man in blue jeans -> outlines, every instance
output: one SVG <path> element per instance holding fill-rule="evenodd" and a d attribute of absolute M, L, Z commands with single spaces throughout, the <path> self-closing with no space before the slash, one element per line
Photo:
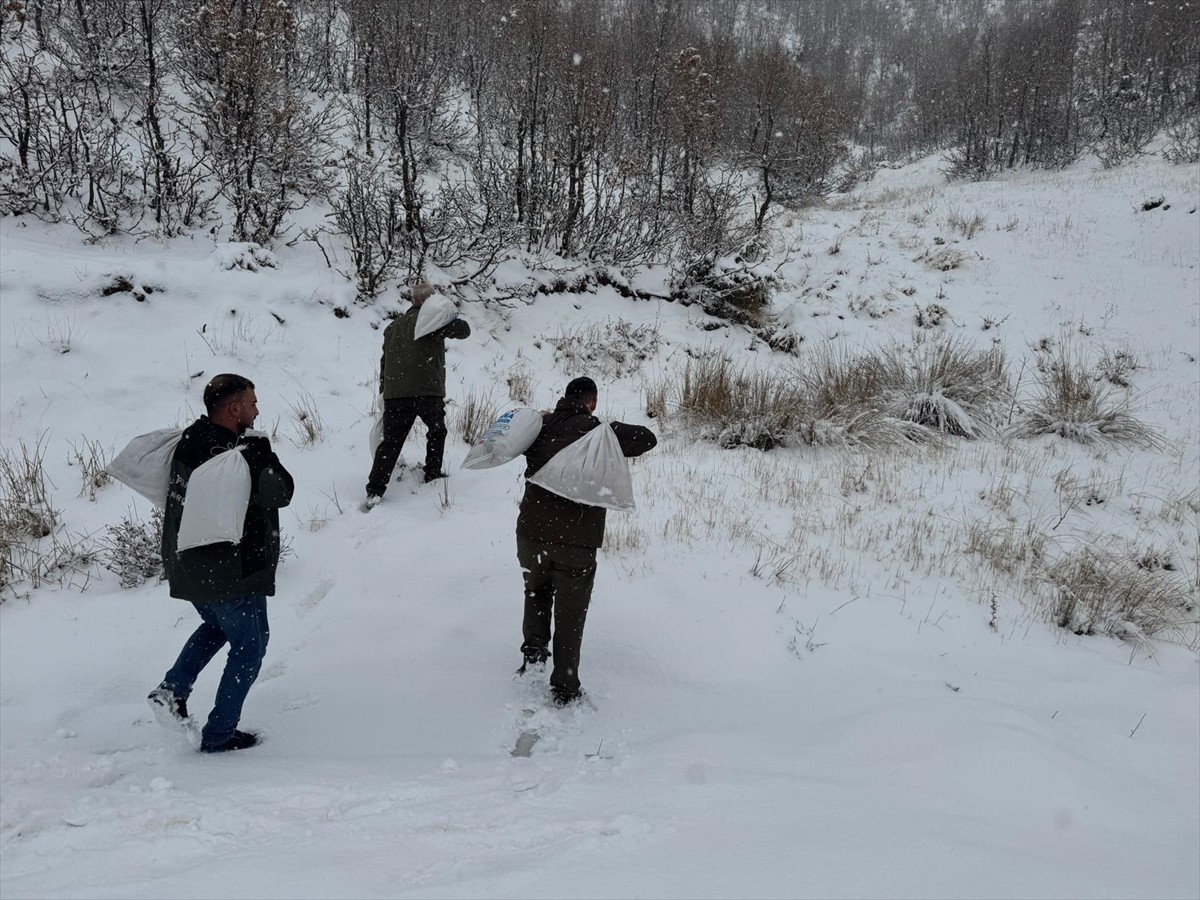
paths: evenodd
<path fill-rule="evenodd" d="M 160 723 L 174 727 L 188 722 L 187 700 L 198 675 L 227 642 L 230 649 L 213 708 L 201 733 L 201 752 L 215 752 L 246 749 L 258 743 L 257 734 L 237 729 L 246 696 L 259 673 L 269 637 L 266 598 L 274 594 L 280 542 L 278 509 L 291 503 L 294 481 L 274 453 L 266 436 L 250 431 L 258 412 L 254 384 L 240 375 L 226 374 L 215 376 L 203 391 L 207 414 L 184 430 L 173 455 L 163 529 L 162 558 L 172 597 L 191 601 L 202 620 L 160 685 L 147 697 Z M 251 490 L 241 541 L 215 543 L 178 551 L 177 538 L 192 472 L 206 461 L 237 446 L 251 473 Z"/>

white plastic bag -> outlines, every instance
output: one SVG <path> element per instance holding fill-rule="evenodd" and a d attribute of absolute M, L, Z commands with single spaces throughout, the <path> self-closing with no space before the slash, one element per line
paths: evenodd
<path fill-rule="evenodd" d="M 177 540 L 177 551 L 219 542 L 240 543 L 252 486 L 250 471 L 241 451 L 245 448 L 238 446 L 219 454 L 195 469 L 189 478 Z"/>
<path fill-rule="evenodd" d="M 377 415 L 375 418 L 369 434 L 369 450 L 372 460 L 374 459 L 377 449 L 383 438 L 383 422 L 382 415 Z"/>
<path fill-rule="evenodd" d="M 558 495 L 582 504 L 624 511 L 633 510 L 635 506 L 630 473 L 618 439 L 609 424 L 603 423 L 553 456 L 529 481 Z"/>
<path fill-rule="evenodd" d="M 426 299 L 419 309 L 414 332 L 414 338 L 419 339 L 436 331 L 453 321 L 458 316 L 458 310 L 450 299 L 440 294 L 435 294 Z"/>
<path fill-rule="evenodd" d="M 526 407 L 520 407 L 502 413 L 471 448 L 462 464 L 463 469 L 483 469 L 498 466 L 508 462 L 525 452 L 534 442 L 541 430 L 543 419 L 540 411 Z"/>
<path fill-rule="evenodd" d="M 383 438 L 383 402 L 380 394 L 376 394 L 372 410 L 373 422 L 369 433 L 368 444 L 369 450 L 372 460 L 374 459 L 377 449 Z"/>
<path fill-rule="evenodd" d="M 170 428 L 155 431 L 135 437 L 107 466 L 106 470 L 112 477 L 138 492 L 160 508 L 165 508 L 170 478 L 170 471 L 174 452 L 183 432 L 183 428 Z"/>

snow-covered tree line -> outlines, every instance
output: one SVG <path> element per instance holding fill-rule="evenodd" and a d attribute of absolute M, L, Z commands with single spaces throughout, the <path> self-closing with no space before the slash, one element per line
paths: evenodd
<path fill-rule="evenodd" d="M 1112 164 L 1138 152 L 1164 127 L 1175 127 L 1181 158 L 1194 153 L 1200 90 L 1200 20 L 1194 0 L 889 0 L 785 2 L 778 0 L 359 0 L 5 0 L 0 15 L 0 212 L 71 220 L 92 237 L 124 232 L 169 236 L 204 228 L 237 240 L 267 244 L 283 236 L 343 240 L 361 293 L 370 297 L 390 278 L 439 266 L 470 276 L 488 270 L 505 248 L 517 247 L 616 264 L 668 261 L 700 273 L 721 255 L 759 243 L 775 212 L 817 198 L 888 158 L 944 148 L 953 172 L 978 178 L 1015 165 L 1061 166 L 1091 147 Z M 327 226 L 300 228 L 294 213 L 323 205 Z"/>

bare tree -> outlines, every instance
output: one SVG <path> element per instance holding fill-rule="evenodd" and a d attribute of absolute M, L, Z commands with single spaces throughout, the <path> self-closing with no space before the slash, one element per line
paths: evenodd
<path fill-rule="evenodd" d="M 202 123 L 207 160 L 233 215 L 232 238 L 266 244 L 277 235 L 288 215 L 305 204 L 309 196 L 328 189 L 329 175 L 324 168 L 333 121 L 331 107 L 314 107 L 289 78 L 287 64 L 295 42 L 295 18 L 288 0 L 216 0 L 197 6 L 181 23 L 187 37 L 183 48 L 186 65 L 184 82 L 196 119 Z"/>

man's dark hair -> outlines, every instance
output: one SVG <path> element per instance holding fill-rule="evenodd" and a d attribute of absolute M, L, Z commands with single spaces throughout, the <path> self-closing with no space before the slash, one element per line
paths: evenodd
<path fill-rule="evenodd" d="M 203 394 L 203 399 L 207 412 L 210 416 L 221 409 L 227 402 L 247 390 L 256 388 L 253 382 L 243 376 L 228 373 L 215 376 L 207 385 Z"/>
<path fill-rule="evenodd" d="M 587 401 L 598 399 L 598 387 L 591 377 L 582 376 L 574 379 L 569 382 L 564 392 L 564 398 Z"/>

